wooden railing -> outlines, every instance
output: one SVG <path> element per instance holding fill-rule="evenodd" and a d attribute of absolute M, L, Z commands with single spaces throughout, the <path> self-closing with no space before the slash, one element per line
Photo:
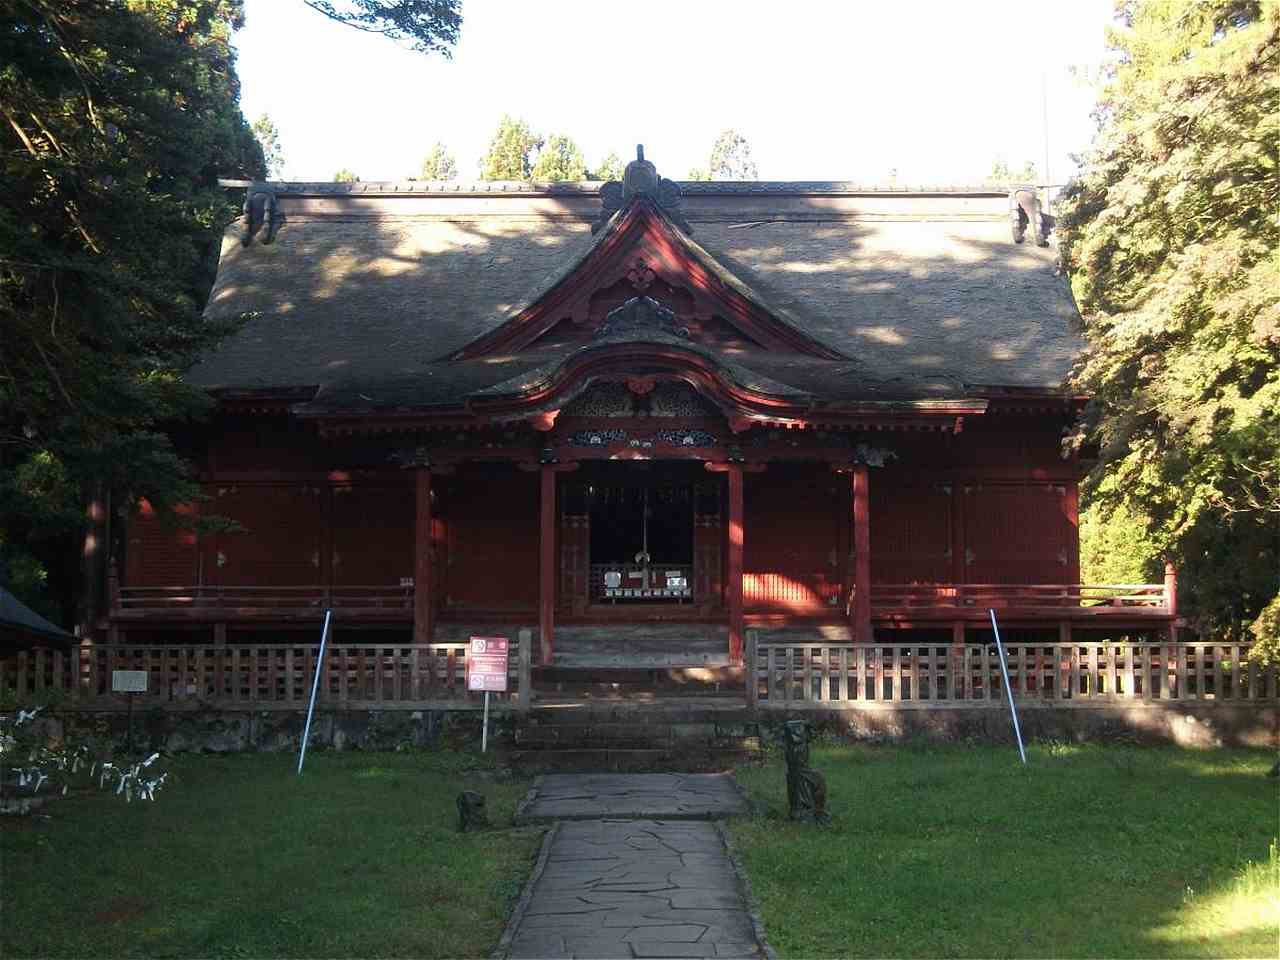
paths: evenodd
<path fill-rule="evenodd" d="M 95 646 L 63 651 L 38 649 L 20 652 L 0 661 L 0 693 L 22 700 L 56 693 L 81 702 L 122 701 L 111 692 L 112 670 L 145 671 L 148 675 L 148 692 L 136 695 L 138 705 L 271 709 L 304 709 L 310 696 L 319 645 L 295 644 L 240 644 L 220 646 L 206 644 L 162 646 Z M 424 644 L 337 644 L 327 646 L 319 686 L 319 702 L 327 708 L 338 706 L 369 708 L 380 706 L 481 705 L 484 695 L 466 690 L 467 642 Z M 512 638 L 507 694 L 493 694 L 498 703 L 525 708 L 529 699 L 532 644 Z"/>
<path fill-rule="evenodd" d="M 1067 584 L 967 584 L 902 585 L 876 584 L 871 587 L 872 612 L 896 610 L 978 610 L 1018 608 L 1029 611 L 1043 611 L 1050 614 L 1072 609 L 1098 615 L 1173 615 L 1174 609 L 1167 584 L 1073 585 Z"/>
<path fill-rule="evenodd" d="M 200 586 L 142 587 L 121 587 L 118 592 L 118 610 L 219 608 L 270 609 L 316 608 L 413 610 L 413 587 L 391 586 L 282 586 L 266 587 L 205 585 Z"/>
<path fill-rule="evenodd" d="M 966 645 L 779 643 L 757 642 L 754 631 L 748 631 L 747 653 L 748 697 L 767 707 L 848 706 L 883 702 L 899 707 L 1003 705 L 1004 688 L 996 646 L 985 644 Z M 1200 643 L 1089 643 L 1061 644 L 1008 644 L 1006 650 L 1010 687 L 1017 700 L 1065 706 L 1083 706 L 1116 702 L 1273 700 L 1280 696 L 1280 680 L 1275 669 L 1265 670 L 1247 659 L 1248 645 Z"/>

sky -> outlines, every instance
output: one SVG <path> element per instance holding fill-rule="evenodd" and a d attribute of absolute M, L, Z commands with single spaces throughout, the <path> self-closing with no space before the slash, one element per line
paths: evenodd
<path fill-rule="evenodd" d="M 460 180 L 478 179 L 479 160 L 504 112 L 523 119 L 539 134 L 569 134 L 581 147 L 590 168 L 612 148 L 627 162 L 640 142 L 661 175 L 679 180 L 706 162 L 719 131 L 731 127 L 746 137 L 764 180 L 843 180 L 873 184 L 949 185 L 981 182 L 998 158 L 1016 168 L 1035 160 L 1039 182 L 1061 183 L 1077 168 L 1069 157 L 1086 149 L 1092 137 L 1095 93 L 1086 80 L 1106 58 L 1105 37 L 1115 0 L 896 0 L 615 2 L 464 0 L 461 37 L 451 60 L 424 54 L 328 20 L 296 0 L 246 0 L 246 27 L 236 37 L 244 114 L 251 120 L 266 112 L 278 126 L 285 159 L 284 180 L 328 180 L 345 167 L 365 181 L 414 177 L 432 144 L 441 140 L 457 157 Z"/>

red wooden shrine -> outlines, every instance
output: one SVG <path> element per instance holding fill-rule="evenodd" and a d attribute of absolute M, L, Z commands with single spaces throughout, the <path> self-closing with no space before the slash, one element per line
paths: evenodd
<path fill-rule="evenodd" d="M 673 184 L 640 157 L 619 184 L 587 185 L 259 184 L 224 245 L 210 316 L 251 315 L 243 330 L 190 374 L 219 400 L 215 419 L 181 432 L 200 469 L 207 499 L 187 509 L 236 520 L 239 529 L 198 536 L 169 527 L 145 505 L 128 519 L 104 627 L 135 640 L 266 635 L 311 623 L 319 606 L 334 608 L 340 627 L 426 643 L 445 627 L 498 624 L 535 629 L 542 663 L 552 659 L 558 627 L 656 623 L 727 630 L 729 658 L 739 660 L 751 626 L 837 632 L 863 644 L 892 631 L 977 629 L 996 605 L 1012 626 L 1064 632 L 1104 623 L 1172 624 L 1172 608 L 1079 586 L 1076 459 L 1060 451 L 1083 400 L 1061 386 L 1080 348 L 1075 309 L 1048 251 L 1010 236 L 1007 195 L 987 190 L 872 191 L 841 183 Z"/>

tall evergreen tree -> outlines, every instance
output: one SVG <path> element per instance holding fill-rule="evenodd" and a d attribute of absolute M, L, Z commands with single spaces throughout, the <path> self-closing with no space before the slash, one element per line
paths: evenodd
<path fill-rule="evenodd" d="M 533 132 L 524 121 L 504 115 L 490 143 L 488 151 L 481 162 L 481 179 L 486 181 L 497 180 L 529 180 L 532 174 L 532 154 L 544 144 L 542 137 Z"/>
<path fill-rule="evenodd" d="M 162 427 L 202 411 L 208 400 L 181 380 L 182 371 L 228 329 L 202 320 L 201 310 L 211 284 L 222 227 L 237 215 L 238 201 L 217 185 L 218 176 L 263 178 L 263 154 L 240 112 L 231 33 L 242 22 L 241 0 L 25 0 L 7 3 L 0 14 L 0 284 L 0 551 L 8 571 L 21 571 L 36 606 L 63 623 L 71 622 L 85 503 L 122 506 L 144 496 L 160 508 L 193 498 L 197 490 Z"/>
<path fill-rule="evenodd" d="M 532 179 L 545 182 L 570 181 L 579 181 L 587 179 L 586 167 L 580 150 L 572 139 L 561 135 L 551 135 L 539 152 L 531 173 Z"/>
<path fill-rule="evenodd" d="M 1186 573 L 1181 598 L 1201 630 L 1214 637 L 1256 637 L 1274 654 L 1280 647 L 1280 314 L 1280 85 L 1280 4 L 1258 0 L 1203 0 L 1197 3 L 1129 2 L 1120 7 L 1123 23 L 1109 38 L 1119 57 L 1099 102 L 1101 127 L 1084 175 L 1060 198 L 1061 251 L 1085 320 L 1090 347 L 1076 382 L 1093 397 L 1081 437 L 1094 439 L 1103 455 L 1085 490 L 1089 510 L 1138 518 L 1144 527 L 1150 564 L 1168 556 Z"/>
<path fill-rule="evenodd" d="M 455 159 L 442 142 L 436 142 L 423 161 L 419 177 L 424 180 L 443 181 L 457 179 L 457 168 Z"/>

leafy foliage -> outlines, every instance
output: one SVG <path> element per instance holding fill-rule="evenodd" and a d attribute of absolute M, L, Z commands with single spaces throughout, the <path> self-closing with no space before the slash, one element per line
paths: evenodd
<path fill-rule="evenodd" d="M 360 178 L 355 172 L 348 168 L 342 168 L 335 172 L 333 176 L 334 182 L 359 182 Z"/>
<path fill-rule="evenodd" d="M 408 41 L 414 50 L 425 53 L 437 53 L 451 59 L 452 48 L 457 42 L 461 26 L 461 0 L 344 0 L 335 3 L 328 0 L 303 0 L 306 5 L 341 23 L 365 32 L 379 34 L 398 41 Z"/>
<path fill-rule="evenodd" d="M 529 180 L 532 174 L 532 154 L 543 146 L 543 138 L 532 131 L 524 121 L 504 115 L 492 139 L 487 153 L 481 161 L 481 179 L 486 181 L 497 180 Z"/>
<path fill-rule="evenodd" d="M 692 181 L 709 181 L 712 179 L 708 169 L 701 167 L 693 167 L 688 171 L 687 180 Z"/>
<path fill-rule="evenodd" d="M 752 157 L 749 143 L 742 135 L 732 129 L 726 129 L 719 135 L 712 148 L 708 171 L 710 180 L 758 180 L 758 168 Z"/>
<path fill-rule="evenodd" d="M 992 164 L 990 179 L 996 182 L 1035 182 L 1038 178 L 1037 167 L 1033 160 L 1025 160 L 1020 170 L 1014 171 L 1004 158 L 997 158 Z"/>
<path fill-rule="evenodd" d="M 588 173 L 587 178 L 596 181 L 621 181 L 625 168 L 617 152 L 611 149 L 594 170 Z"/>
<path fill-rule="evenodd" d="M 565 136 L 551 135 L 540 150 L 531 172 L 532 179 L 547 182 L 570 181 L 581 181 L 587 179 L 585 163 L 580 150 L 573 140 Z"/>
<path fill-rule="evenodd" d="M 143 496 L 162 509 L 194 497 L 198 491 L 161 427 L 199 413 L 208 404 L 204 394 L 182 383 L 181 372 L 229 329 L 203 320 L 200 312 L 212 280 L 221 229 L 236 215 L 238 203 L 216 184 L 219 176 L 260 179 L 265 173 L 262 152 L 240 112 L 230 32 L 242 22 L 241 0 L 29 0 L 7 4 L 0 16 L 0 375 L 0 548 L 9 567 L 42 567 L 60 611 L 31 598 L 38 610 L 69 623 L 82 507 L 94 492 L 106 492 L 118 507 Z"/>
<path fill-rule="evenodd" d="M 1280 5 L 1259 0 L 1207 0 L 1198 4 L 1126 3 L 1120 9 L 1124 25 L 1109 38 L 1119 58 L 1099 101 L 1100 130 L 1085 174 L 1060 198 L 1062 254 L 1084 316 L 1090 347 L 1076 380 L 1093 398 L 1078 442 L 1097 442 L 1102 460 L 1086 486 L 1086 499 L 1098 518 L 1120 512 L 1142 520 L 1144 564 L 1169 556 L 1183 571 L 1180 598 L 1202 632 L 1243 639 L 1251 621 L 1260 640 L 1280 646 L 1274 618 L 1259 617 L 1280 593 L 1280 237 L 1280 84 Z"/>
<path fill-rule="evenodd" d="M 283 169 L 284 163 L 283 149 L 280 143 L 277 127 L 267 114 L 263 113 L 251 124 L 251 130 L 263 153 L 266 170 L 266 176 L 270 179 L 274 179 L 279 176 Z"/>
<path fill-rule="evenodd" d="M 455 158 L 448 150 L 443 143 L 437 142 L 431 149 L 423 161 L 419 177 L 424 180 L 442 181 L 453 180 L 457 178 L 457 167 Z"/>

